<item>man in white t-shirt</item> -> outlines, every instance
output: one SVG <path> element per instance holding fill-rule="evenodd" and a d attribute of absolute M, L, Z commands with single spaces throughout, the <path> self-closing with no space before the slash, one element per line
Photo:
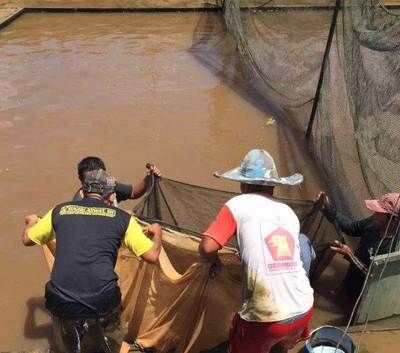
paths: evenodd
<path fill-rule="evenodd" d="M 274 161 L 266 151 L 257 149 L 249 152 L 242 161 L 241 166 L 222 174 L 215 173 L 215 176 L 240 182 L 242 194 L 231 199 L 223 207 L 215 220 L 204 234 L 199 248 L 200 254 L 216 268 L 220 267 L 217 251 L 228 242 L 230 238 L 236 235 L 244 270 L 243 285 L 243 305 L 234 318 L 229 339 L 229 353 L 269 353 L 274 346 L 284 352 L 293 347 L 298 340 L 308 336 L 308 324 L 312 315 L 313 293 L 305 270 L 300 259 L 300 251 L 299 240 L 300 226 L 298 218 L 290 207 L 273 197 L 273 190 L 275 185 L 299 185 L 303 180 L 301 173 L 284 178 L 278 176 Z"/>

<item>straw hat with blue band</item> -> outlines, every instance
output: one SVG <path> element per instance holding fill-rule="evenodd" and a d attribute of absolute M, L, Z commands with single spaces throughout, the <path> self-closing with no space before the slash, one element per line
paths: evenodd
<path fill-rule="evenodd" d="M 248 184 L 265 185 L 273 186 L 284 185 L 292 186 L 301 184 L 303 181 L 303 175 L 297 173 L 287 177 L 279 177 L 274 161 L 270 154 L 266 151 L 261 149 L 253 149 L 247 153 L 242 161 L 240 166 L 221 174 L 217 172 L 213 173 L 216 177 Z"/>

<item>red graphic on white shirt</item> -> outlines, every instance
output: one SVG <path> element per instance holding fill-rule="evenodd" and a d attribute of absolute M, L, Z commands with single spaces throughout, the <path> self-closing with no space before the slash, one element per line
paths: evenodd
<path fill-rule="evenodd" d="M 272 257 L 274 261 L 289 261 L 294 259 L 295 242 L 291 233 L 281 227 L 278 227 L 268 235 L 266 237 L 264 240 Z"/>

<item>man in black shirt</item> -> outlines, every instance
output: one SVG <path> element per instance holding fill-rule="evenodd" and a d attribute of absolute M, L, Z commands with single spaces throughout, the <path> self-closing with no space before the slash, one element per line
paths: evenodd
<path fill-rule="evenodd" d="M 115 198 L 116 181 L 102 169 L 86 172 L 82 187 L 84 195 L 83 200 L 66 202 L 55 206 L 40 219 L 35 215 L 27 216 L 25 220 L 26 225 L 23 234 L 23 245 L 28 246 L 46 244 L 53 240 L 57 240 L 55 259 L 50 281 L 45 286 L 46 307 L 52 314 L 56 337 L 60 350 L 65 353 L 80 353 L 89 352 L 91 347 L 97 352 L 118 352 L 122 339 L 119 322 L 121 295 L 117 282 L 118 278 L 114 271 L 118 250 L 121 245 L 127 247 L 137 256 L 149 262 L 157 262 L 161 247 L 161 227 L 155 223 L 147 228 L 147 233 L 152 235 L 152 241 L 145 235 L 137 222 L 126 212 L 112 205 Z"/>
<path fill-rule="evenodd" d="M 360 238 L 358 248 L 353 252 L 349 246 L 338 241 L 330 248 L 343 255 L 350 262 L 350 266 L 345 279 L 345 286 L 353 300 L 357 298 L 360 292 L 373 257 L 377 255 L 393 252 L 397 242 L 392 238 L 397 236 L 397 230 L 399 222 L 400 198 L 400 194 L 396 193 L 390 193 L 383 195 L 379 200 L 365 200 L 366 207 L 374 213 L 367 218 L 355 221 L 337 211 L 324 192 L 320 192 L 315 201 L 322 203 L 322 210 L 328 220 L 347 235 Z"/>
<path fill-rule="evenodd" d="M 146 191 L 151 180 L 151 174 L 154 174 L 156 176 L 162 176 L 160 171 L 155 165 L 151 165 L 145 177 L 140 181 L 132 185 L 116 182 L 116 186 L 115 190 L 116 196 L 116 201 L 114 205 L 118 205 L 119 202 L 124 201 L 130 199 L 136 199 L 141 197 Z M 106 170 L 104 162 L 98 157 L 89 156 L 82 159 L 78 164 L 77 169 L 79 178 L 82 184 L 87 172 L 99 169 Z M 83 192 L 81 187 L 75 194 L 73 198 L 74 202 L 83 198 Z"/>

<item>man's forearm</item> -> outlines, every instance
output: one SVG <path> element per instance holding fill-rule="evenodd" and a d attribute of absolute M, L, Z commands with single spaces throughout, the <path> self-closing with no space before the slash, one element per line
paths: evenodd
<path fill-rule="evenodd" d="M 144 195 L 147 189 L 148 184 L 150 179 L 150 175 L 149 177 L 148 175 L 139 182 L 133 185 L 132 194 L 131 198 L 134 199 L 140 198 L 140 197 Z"/>
<path fill-rule="evenodd" d="M 154 234 L 152 239 L 153 243 L 154 250 L 159 254 L 161 250 L 162 244 L 162 235 L 161 231 L 159 234 L 158 232 Z"/>
<path fill-rule="evenodd" d="M 29 238 L 28 234 L 29 230 L 34 224 L 27 224 L 24 229 L 22 235 L 22 243 L 26 246 L 32 246 L 36 244 Z"/>
<path fill-rule="evenodd" d="M 215 263 L 219 261 L 218 255 L 218 251 L 212 252 L 207 253 L 203 251 L 203 250 L 200 246 L 199 250 L 201 257 L 201 258 L 207 262 L 211 263 Z"/>
<path fill-rule="evenodd" d="M 151 263 L 153 263 L 157 262 L 161 251 L 162 245 L 162 231 L 161 227 L 157 224 L 152 224 L 154 225 L 149 225 L 147 231 L 151 236 L 152 240 L 152 245 L 151 249 L 142 255 L 142 258 L 147 261 Z"/>

